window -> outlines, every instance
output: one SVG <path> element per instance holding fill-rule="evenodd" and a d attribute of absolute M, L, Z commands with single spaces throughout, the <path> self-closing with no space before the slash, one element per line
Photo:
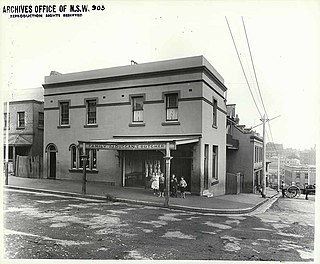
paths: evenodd
<path fill-rule="evenodd" d="M 70 148 L 71 152 L 71 169 L 76 169 L 77 167 L 77 147 L 74 145 L 73 144 Z"/>
<path fill-rule="evenodd" d="M 139 96 L 137 97 L 132 97 L 132 101 L 133 117 L 133 122 L 143 122 L 143 104 L 144 98 L 143 96 Z"/>
<path fill-rule="evenodd" d="M 18 112 L 18 128 L 25 128 L 25 112 Z"/>
<path fill-rule="evenodd" d="M 38 126 L 39 128 L 43 128 L 44 126 L 44 113 L 43 112 L 39 112 Z"/>
<path fill-rule="evenodd" d="M 82 156 L 81 158 L 83 152 L 82 148 L 76 148 L 78 147 L 74 144 L 72 145 L 71 145 L 69 149 L 71 153 L 71 170 L 76 170 L 83 169 L 83 163 Z M 97 150 L 93 149 L 89 150 L 90 149 L 86 149 L 86 154 L 88 157 L 86 165 L 86 169 L 89 170 L 97 170 Z"/>
<path fill-rule="evenodd" d="M 60 124 L 61 126 L 65 125 L 69 125 L 69 102 L 60 102 Z"/>
<path fill-rule="evenodd" d="M 212 151 L 212 178 L 216 180 L 218 180 L 218 146 L 213 146 Z"/>
<path fill-rule="evenodd" d="M 9 117 L 9 123 L 10 125 L 10 114 L 9 112 L 9 116 L 6 115 L 8 114 L 6 113 L 4 113 L 4 128 L 7 129 L 8 127 L 7 119 L 8 116 Z M 9 128 L 10 130 L 10 127 Z"/>
<path fill-rule="evenodd" d="M 213 122 L 212 124 L 215 128 L 217 125 L 217 100 L 215 99 L 213 99 Z"/>
<path fill-rule="evenodd" d="M 169 121 L 177 121 L 178 119 L 178 94 L 176 93 L 172 94 L 167 94 L 166 97 L 166 120 Z"/>
<path fill-rule="evenodd" d="M 88 100 L 86 101 L 87 107 L 87 123 L 88 125 L 92 124 L 96 124 L 96 100 L 94 99 L 92 100 Z"/>

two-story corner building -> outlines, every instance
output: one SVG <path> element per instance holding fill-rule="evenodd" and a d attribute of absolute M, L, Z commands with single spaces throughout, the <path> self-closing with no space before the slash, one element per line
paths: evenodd
<path fill-rule="evenodd" d="M 205 190 L 217 195 L 225 193 L 226 140 L 225 133 L 226 122 L 225 87 L 223 78 L 203 56 L 185 58 L 81 72 L 62 74 L 55 72 L 45 77 L 44 89 L 45 107 L 45 162 L 45 177 L 49 178 L 81 180 L 83 163 L 80 157 L 83 151 L 77 144 L 84 142 L 89 159 L 87 167 L 87 181 L 100 181 L 112 185 L 146 187 L 153 173 L 165 173 L 165 156 L 167 156 L 166 145 L 170 144 L 171 172 L 179 178 L 184 176 L 188 184 L 187 189 L 192 193 L 202 195 Z"/>
<path fill-rule="evenodd" d="M 256 193 L 256 186 L 262 185 L 262 178 L 263 140 L 259 135 L 250 129 L 246 129 L 244 125 L 239 125 L 239 119 L 237 114 L 235 114 L 235 104 L 227 104 L 227 146 L 226 144 L 227 151 L 226 155 L 227 164 L 227 168 L 226 166 L 227 173 L 234 174 L 240 173 L 240 191 L 247 193 Z"/>
<path fill-rule="evenodd" d="M 43 146 L 44 124 L 44 103 L 36 100 L 23 100 L 19 101 L 9 101 L 9 114 L 6 110 L 6 102 L 4 105 L 4 144 L 6 141 L 6 130 L 8 129 L 9 136 L 8 140 L 9 146 L 9 159 L 12 165 L 13 166 L 9 166 L 11 172 L 15 167 L 15 163 L 17 155 L 22 156 L 43 156 Z M 7 124 L 7 114 L 9 118 L 9 122 Z"/>

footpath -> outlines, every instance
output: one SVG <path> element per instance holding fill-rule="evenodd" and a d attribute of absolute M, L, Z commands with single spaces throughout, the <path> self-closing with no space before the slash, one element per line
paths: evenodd
<path fill-rule="evenodd" d="M 99 182 L 87 182 L 86 187 L 86 195 L 82 195 L 82 181 L 60 180 L 42 179 L 20 178 L 22 177 L 9 176 L 9 184 L 4 187 L 7 189 L 16 189 L 34 192 L 38 192 L 76 197 L 81 197 L 89 199 L 140 204 L 160 207 L 164 207 L 165 198 L 154 196 L 151 189 L 124 187 L 118 187 L 112 186 Z M 262 198 L 261 194 L 247 194 L 243 193 L 231 195 L 224 195 L 212 197 L 199 196 L 195 195 L 187 194 L 185 199 L 169 197 L 169 208 L 203 213 L 222 214 L 246 214 L 254 211 L 265 203 L 273 203 L 279 195 L 275 190 L 267 187 L 266 198 Z"/>

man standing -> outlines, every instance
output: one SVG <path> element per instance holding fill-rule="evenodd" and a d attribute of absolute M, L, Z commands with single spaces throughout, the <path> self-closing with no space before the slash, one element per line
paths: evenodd
<path fill-rule="evenodd" d="M 284 199 L 285 195 L 285 190 L 286 190 L 284 181 L 281 182 L 282 198 L 283 197 Z"/>

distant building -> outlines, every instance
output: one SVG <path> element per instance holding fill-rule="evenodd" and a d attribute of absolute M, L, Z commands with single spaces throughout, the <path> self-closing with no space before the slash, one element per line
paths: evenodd
<path fill-rule="evenodd" d="M 4 105 L 4 147 L 5 149 L 6 135 L 6 130 L 9 129 L 9 136 L 8 140 L 9 144 L 9 156 L 10 164 L 9 168 L 12 172 L 15 167 L 15 163 L 17 155 L 22 156 L 43 156 L 43 146 L 44 124 L 44 106 L 43 102 L 35 100 L 22 100 L 20 101 L 11 101 L 9 104 L 9 114 L 6 110 L 6 102 Z M 7 115 L 9 115 L 9 123 L 7 123 Z"/>
<path fill-rule="evenodd" d="M 266 158 L 270 158 L 276 156 L 282 156 L 284 151 L 283 144 L 279 144 L 271 142 L 267 142 L 269 143 L 266 143 Z"/>
<path fill-rule="evenodd" d="M 291 185 L 289 184 L 294 184 L 302 186 L 306 185 L 315 184 L 316 182 L 316 167 L 312 165 L 308 166 L 309 165 L 284 165 L 283 170 L 283 178 L 286 184 Z"/>
<path fill-rule="evenodd" d="M 225 88 L 223 78 L 203 56 L 195 57 L 131 65 L 90 71 L 62 74 L 55 72 L 45 77 L 44 89 L 45 107 L 45 177 L 50 178 L 80 180 L 82 176 L 83 163 L 81 159 L 82 148 L 78 148 L 79 141 L 86 143 L 86 152 L 89 156 L 89 163 L 87 167 L 88 181 L 100 181 L 110 185 L 128 187 L 147 187 L 153 173 L 165 173 L 165 160 L 171 160 L 171 174 L 175 174 L 179 178 L 184 176 L 188 184 L 187 189 L 192 193 L 203 195 L 204 191 L 216 195 L 225 194 L 226 156 L 226 121 Z M 168 157 L 165 147 L 168 143 L 172 148 Z"/>
<path fill-rule="evenodd" d="M 301 151 L 299 152 L 300 162 L 301 164 L 316 165 L 316 147 L 315 147 L 308 150 Z"/>
<path fill-rule="evenodd" d="M 238 174 L 240 187 L 240 192 L 253 193 L 256 191 L 258 185 L 262 185 L 262 174 L 263 144 L 263 139 L 256 133 L 250 129 L 246 129 L 244 125 L 239 125 L 239 120 L 238 115 L 235 114 L 235 104 L 227 105 L 227 155 L 227 170 L 227 177 L 235 177 L 232 175 Z"/>

